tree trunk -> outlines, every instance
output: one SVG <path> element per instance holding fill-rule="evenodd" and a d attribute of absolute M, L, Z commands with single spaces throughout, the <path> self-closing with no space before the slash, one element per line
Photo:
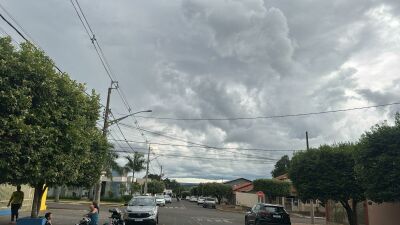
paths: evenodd
<path fill-rule="evenodd" d="M 54 200 L 55 202 L 59 202 L 60 198 L 61 190 L 61 186 L 56 186 L 54 191 L 55 193 Z"/>
<path fill-rule="evenodd" d="M 131 195 L 133 195 L 133 190 L 134 178 L 135 172 L 133 169 L 132 174 L 132 179 L 130 189 L 131 187 Z"/>
<path fill-rule="evenodd" d="M 41 199 L 43 195 L 44 191 L 43 190 L 43 185 L 38 185 L 34 187 L 34 196 L 32 206 L 31 214 L 31 218 L 37 218 L 39 214 L 40 210 L 41 203 Z"/>
<path fill-rule="evenodd" d="M 348 219 L 349 225 L 358 225 L 357 222 L 356 208 L 353 209 L 348 202 L 349 201 L 340 201 L 343 207 L 345 208 Z M 355 201 L 351 203 L 354 207 L 354 202 L 356 203 Z"/>

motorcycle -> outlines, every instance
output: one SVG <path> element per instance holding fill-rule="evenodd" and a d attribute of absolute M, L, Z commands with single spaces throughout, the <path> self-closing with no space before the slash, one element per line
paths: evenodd
<path fill-rule="evenodd" d="M 75 225 L 89 225 L 91 221 L 91 219 L 87 217 L 83 217 L 85 218 L 82 218 L 78 224 Z"/>
<path fill-rule="evenodd" d="M 113 208 L 115 209 L 109 209 L 109 211 L 111 214 L 112 215 L 108 218 L 110 219 L 108 224 L 106 223 L 105 225 L 125 225 L 125 222 L 124 222 L 121 210 L 117 208 Z"/>

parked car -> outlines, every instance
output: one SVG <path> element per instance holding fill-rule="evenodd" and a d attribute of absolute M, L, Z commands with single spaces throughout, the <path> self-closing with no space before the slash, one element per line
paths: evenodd
<path fill-rule="evenodd" d="M 164 196 L 165 202 L 166 203 L 172 203 L 172 199 L 170 195 L 166 195 Z"/>
<path fill-rule="evenodd" d="M 128 203 L 123 216 L 124 221 L 126 225 L 133 224 L 139 222 L 146 222 L 154 225 L 158 224 L 158 207 L 156 204 L 156 200 L 154 197 L 150 196 L 136 196 L 131 199 Z"/>
<path fill-rule="evenodd" d="M 195 196 L 191 196 L 190 198 L 190 202 L 197 202 L 197 198 Z"/>
<path fill-rule="evenodd" d="M 202 205 L 204 202 L 205 198 L 203 197 L 199 197 L 197 201 L 197 205 Z"/>
<path fill-rule="evenodd" d="M 185 199 L 189 201 L 190 201 L 191 196 L 190 198 L 190 196 L 186 196 L 186 198 Z"/>
<path fill-rule="evenodd" d="M 215 198 L 211 198 L 207 197 L 207 199 L 206 197 L 203 204 L 203 208 L 216 208 L 216 202 Z"/>
<path fill-rule="evenodd" d="M 253 207 L 250 211 L 246 213 L 245 218 L 245 224 L 248 225 L 271 224 L 278 225 L 291 225 L 290 217 L 289 215 L 285 210 L 283 206 L 276 205 L 270 204 L 260 203 L 253 206 Z"/>
<path fill-rule="evenodd" d="M 155 197 L 156 201 L 156 204 L 160 206 L 165 206 L 166 202 L 165 198 L 163 197 L 165 196 L 157 196 Z"/>

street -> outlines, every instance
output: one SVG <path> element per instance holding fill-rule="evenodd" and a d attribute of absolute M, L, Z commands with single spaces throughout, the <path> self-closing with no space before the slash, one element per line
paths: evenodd
<path fill-rule="evenodd" d="M 159 224 L 162 225 L 244 225 L 244 214 L 242 213 L 227 212 L 214 209 L 209 209 L 203 208 L 195 203 L 184 201 L 177 202 L 173 200 L 173 203 L 160 208 L 159 213 Z M 53 223 L 55 225 L 70 225 L 78 223 L 84 214 L 87 213 L 87 205 L 89 204 L 78 202 L 69 202 L 55 203 L 49 200 L 48 205 L 48 211 L 52 212 L 54 216 Z M 116 204 L 103 204 L 100 209 L 100 218 L 99 225 L 107 223 L 109 214 L 108 209 L 118 207 L 123 208 L 123 206 Z M 291 216 L 292 225 L 306 225 L 310 224 L 310 219 Z M 9 221 L 9 216 L 0 216 L 0 225 L 6 225 Z M 325 224 L 325 220 L 321 219 L 316 219 L 316 224 Z M 22 212 L 22 217 L 30 215 L 26 212 Z"/>

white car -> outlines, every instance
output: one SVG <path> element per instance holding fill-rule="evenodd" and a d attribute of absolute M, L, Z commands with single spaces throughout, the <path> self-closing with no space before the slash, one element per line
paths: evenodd
<path fill-rule="evenodd" d="M 165 206 L 166 202 L 164 196 L 157 196 L 155 197 L 156 201 L 156 204 L 160 206 Z"/>
<path fill-rule="evenodd" d="M 204 203 L 205 199 L 204 197 L 199 197 L 197 201 L 197 205 L 202 205 Z"/>
<path fill-rule="evenodd" d="M 190 202 L 197 202 L 197 198 L 195 196 L 191 196 L 190 198 Z"/>
<path fill-rule="evenodd" d="M 203 208 L 210 208 L 208 207 L 212 208 L 216 208 L 216 202 L 215 198 L 213 198 L 207 197 L 204 202 L 203 204 Z"/>
<path fill-rule="evenodd" d="M 165 202 L 166 203 L 172 203 L 172 199 L 170 195 L 166 195 L 164 196 Z"/>
<path fill-rule="evenodd" d="M 186 196 L 185 200 L 186 198 L 186 200 L 190 201 L 191 197 L 190 196 Z"/>

